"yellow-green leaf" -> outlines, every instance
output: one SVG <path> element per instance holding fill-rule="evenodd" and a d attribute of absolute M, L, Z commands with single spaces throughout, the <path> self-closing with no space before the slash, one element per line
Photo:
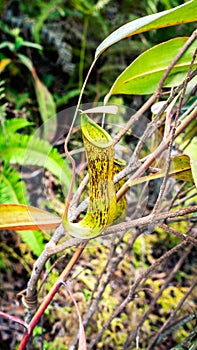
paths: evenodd
<path fill-rule="evenodd" d="M 190 1 L 184 4 L 168 10 L 137 19 L 122 26 L 109 35 L 97 48 L 95 54 L 95 58 L 98 58 L 107 48 L 121 40 L 130 36 L 151 30 L 159 28 L 167 27 L 179 24 L 191 22 L 195 22 L 197 19 L 197 13 L 196 8 L 197 4 L 196 0 Z"/>
<path fill-rule="evenodd" d="M 169 174 L 180 180 L 187 181 L 193 181 L 193 178 L 191 170 L 190 158 L 185 154 L 182 154 L 184 155 L 174 157 L 172 158 L 170 170 Z"/>
<path fill-rule="evenodd" d="M 182 139 L 182 143 L 183 142 L 190 140 L 196 135 L 197 135 L 197 119 L 195 120 L 193 120 L 188 127 L 184 132 Z"/>
<path fill-rule="evenodd" d="M 107 101 L 111 95 L 116 94 L 150 94 L 154 92 L 161 78 L 173 59 L 180 50 L 188 38 L 186 37 L 181 37 L 179 38 L 175 38 L 155 46 L 143 53 L 138 57 L 118 76 L 106 98 Z M 164 83 L 163 87 L 173 87 L 179 85 L 185 77 L 187 73 L 196 48 L 196 43 L 193 43 L 177 62 L 172 69 Z M 196 80 L 194 78 L 191 83 L 195 84 Z M 197 64 L 197 60 L 194 65 L 194 68 Z"/>
<path fill-rule="evenodd" d="M 10 59 L 4 58 L 6 59 L 2 59 L 0 62 L 0 73 L 2 73 L 2 72 L 11 61 Z"/>
<path fill-rule="evenodd" d="M 174 177 L 178 179 L 178 180 L 189 181 L 193 181 L 193 178 L 191 170 L 190 159 L 186 154 L 182 154 L 184 155 L 172 157 L 171 162 L 169 173 L 169 175 Z M 165 173 L 165 169 L 166 168 L 162 169 L 156 173 L 141 177 L 136 179 L 132 181 L 128 184 L 128 187 L 131 187 L 137 184 L 139 184 L 148 181 L 164 177 Z"/>
<path fill-rule="evenodd" d="M 13 230 L 25 230 L 49 229 L 54 228 L 60 225 L 61 219 L 58 217 L 43 210 L 30 206 L 19 204 L 2 204 L 0 207 L 0 230 L 8 229 Z"/>
<path fill-rule="evenodd" d="M 195 185 L 197 189 L 197 136 L 193 138 L 189 145 L 188 145 L 184 151 L 189 157 L 188 157 L 190 160 L 191 170 L 193 178 Z"/>

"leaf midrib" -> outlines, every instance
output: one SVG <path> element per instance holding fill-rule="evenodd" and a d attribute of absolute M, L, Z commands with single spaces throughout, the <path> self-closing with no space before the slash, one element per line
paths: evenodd
<path fill-rule="evenodd" d="M 112 91 L 117 91 L 116 90 L 116 89 L 125 84 L 129 82 L 138 78 L 145 77 L 148 75 L 156 73 L 160 73 L 164 71 L 168 68 L 168 64 L 165 68 L 156 69 L 147 71 L 140 74 L 135 75 L 130 78 L 125 80 L 118 85 L 117 85 L 115 90 L 113 88 Z M 171 71 L 168 76 L 172 75 L 173 72 L 175 68 L 188 67 L 190 63 L 190 61 L 186 62 L 188 63 L 184 63 L 175 65 Z M 184 72 L 186 70 L 178 72 L 176 74 Z M 197 61 L 194 65 L 195 66 L 197 65 Z"/>

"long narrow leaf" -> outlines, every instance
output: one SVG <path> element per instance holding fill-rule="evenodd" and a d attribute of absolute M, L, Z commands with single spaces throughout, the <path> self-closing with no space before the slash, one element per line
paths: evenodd
<path fill-rule="evenodd" d="M 160 28 L 171 26 L 184 23 L 193 22 L 197 20 L 197 1 L 196 0 L 192 1 L 189 1 L 186 3 L 175 8 L 154 14 L 141 18 L 137 19 L 122 26 L 109 35 L 97 48 L 95 54 L 95 58 L 98 58 L 107 48 L 121 40 L 132 35 L 144 32 L 155 29 Z"/>
<path fill-rule="evenodd" d="M 34 83 L 35 93 L 36 91 L 37 100 L 39 107 L 40 114 L 43 122 L 44 130 L 44 136 L 46 140 L 49 140 L 50 136 L 50 132 L 51 133 L 53 134 L 56 129 L 56 119 L 54 118 L 56 115 L 56 107 L 55 102 L 52 95 L 45 85 L 41 82 L 31 61 L 29 58 L 22 54 L 18 54 L 18 57 L 23 64 L 29 69 L 32 75 Z M 45 124 L 48 119 L 52 118 L 53 116 L 53 123 L 50 123 L 46 125 Z"/>
<path fill-rule="evenodd" d="M 182 155 L 173 157 L 171 160 L 171 163 L 169 172 L 169 176 L 172 176 L 179 180 L 188 181 L 194 182 L 194 177 L 192 176 L 191 167 L 191 162 L 189 157 L 185 154 Z M 130 187 L 145 182 L 157 179 L 164 177 L 166 170 L 164 167 L 163 169 L 162 169 L 156 173 L 144 176 L 131 181 L 128 185 Z"/>
<path fill-rule="evenodd" d="M 20 204 L 2 204 L 0 207 L 0 230 L 8 229 L 17 230 L 26 230 L 31 229 L 35 230 L 44 229 L 49 229 L 54 228 L 60 225 L 61 221 L 59 217 L 37 208 Z"/>
<path fill-rule="evenodd" d="M 107 99 L 114 94 L 149 94 L 153 93 L 165 71 L 173 59 L 187 40 L 189 38 L 183 37 L 173 39 L 158 45 L 144 52 L 121 73 L 114 83 L 107 97 Z M 196 43 L 193 43 L 177 62 L 169 74 L 164 84 L 164 87 L 174 87 L 181 83 L 186 75 L 189 67 L 196 48 Z M 197 67 L 197 60 L 193 65 Z M 195 84 L 194 79 L 193 82 Z"/>

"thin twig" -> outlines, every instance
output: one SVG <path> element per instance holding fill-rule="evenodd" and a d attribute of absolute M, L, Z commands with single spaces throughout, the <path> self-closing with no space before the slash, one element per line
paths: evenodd
<path fill-rule="evenodd" d="M 189 115 L 191 111 L 197 107 L 197 101 L 194 101 L 191 106 L 189 106 L 187 110 L 180 116 L 179 121 L 180 123 L 186 116 L 187 118 L 188 113 Z"/>
<path fill-rule="evenodd" d="M 192 247 L 192 245 L 190 245 L 184 252 L 165 281 L 165 283 L 163 284 L 158 292 L 153 298 L 148 308 L 143 315 L 137 326 L 133 331 L 128 337 L 124 345 L 124 350 L 128 350 L 131 343 L 136 337 L 138 335 L 139 337 L 140 328 L 141 330 L 142 326 L 147 319 L 150 314 L 153 310 L 154 307 L 158 300 L 161 296 L 169 283 L 180 268 L 183 263 L 190 252 Z"/>
<path fill-rule="evenodd" d="M 197 206 L 190 206 L 185 208 L 181 208 L 177 210 L 170 211 L 158 213 L 154 215 L 150 215 L 137 219 L 122 223 L 114 225 L 109 227 L 103 232 L 102 236 L 105 236 L 113 234 L 118 234 L 121 232 L 132 229 L 133 228 L 138 227 L 140 228 L 150 224 L 152 225 L 156 225 L 160 222 L 166 220 L 167 220 L 168 223 L 168 218 L 175 218 L 175 217 L 187 215 L 188 213 L 192 213 L 197 211 Z M 74 246 L 81 243 L 84 240 L 82 240 L 74 238 L 55 246 L 51 247 L 48 251 L 48 253 L 50 256 L 54 254 L 58 253 L 69 247 Z"/>
<path fill-rule="evenodd" d="M 21 325 L 27 330 L 28 330 L 28 324 L 19 318 L 15 316 L 13 316 L 9 314 L 5 313 L 1 311 L 0 312 L 0 317 L 3 317 L 10 320 L 11 321 Z"/>
<path fill-rule="evenodd" d="M 180 327 L 185 325 L 187 323 L 195 319 L 197 315 L 193 314 L 186 317 L 185 317 L 178 321 L 169 328 L 166 329 L 166 331 L 164 331 L 158 339 L 157 338 L 156 344 L 160 343 L 163 339 L 174 331 L 177 331 L 175 330 L 180 329 Z"/>
<path fill-rule="evenodd" d="M 156 343 L 158 338 L 163 332 L 170 323 L 174 318 L 179 310 L 193 290 L 197 285 L 197 280 L 195 280 L 193 284 L 190 287 L 184 296 L 179 302 L 176 307 L 175 310 L 172 311 L 170 316 L 169 317 L 166 321 L 158 331 L 154 338 L 153 339 L 150 343 L 147 349 L 147 350 L 151 350 L 155 348 L 154 347 Z"/>
<path fill-rule="evenodd" d="M 88 306 L 88 310 L 84 318 L 84 327 L 86 330 L 88 326 L 92 317 L 96 311 L 99 303 L 105 290 L 105 289 L 109 282 L 109 279 L 116 269 L 119 263 L 124 257 L 126 253 L 126 251 L 124 248 L 124 254 L 123 252 L 119 254 L 115 259 L 114 254 L 114 253 L 116 249 L 120 244 L 123 238 L 124 234 L 121 234 L 121 235 L 116 243 L 111 245 L 110 253 L 107 260 L 105 265 L 96 280 L 93 291 L 92 290 L 90 301 Z M 77 335 L 74 340 L 70 348 L 73 350 L 77 348 L 76 347 L 78 340 L 78 335 Z M 126 246 L 127 250 L 132 247 L 131 246 L 130 241 L 134 242 L 135 239 L 136 238 L 132 237 Z M 95 297 L 95 295 L 96 291 L 97 293 Z"/>
<path fill-rule="evenodd" d="M 63 262 L 61 261 L 65 259 L 66 255 L 67 254 L 65 254 L 61 255 L 59 258 L 58 257 L 55 261 L 50 267 L 49 271 L 48 269 L 47 272 L 42 279 L 41 285 L 40 283 L 37 293 L 38 295 L 39 293 L 45 284 L 52 271 L 55 267 L 56 266 L 60 265 L 61 262 Z"/>
<path fill-rule="evenodd" d="M 180 102 L 179 102 L 175 117 L 170 140 L 169 144 L 167 157 L 166 161 L 166 165 L 165 174 L 163 179 L 158 197 L 152 212 L 155 213 L 157 212 L 161 204 L 163 196 L 165 191 L 169 173 L 171 161 L 171 156 L 174 138 L 175 138 L 176 129 L 178 124 L 178 119 L 182 107 L 183 101 L 185 94 L 186 88 L 189 82 L 189 78 L 191 73 L 194 62 L 196 57 L 197 49 L 196 49 L 191 61 L 188 72 L 184 81 L 184 84 L 183 89 L 181 95 Z"/>
<path fill-rule="evenodd" d="M 189 199 L 197 195 L 197 191 L 194 192 L 182 198 L 174 203 L 173 207 L 179 206 Z"/>
<path fill-rule="evenodd" d="M 184 241 L 180 243 L 175 247 L 171 249 L 164 254 L 151 265 L 148 269 L 141 273 L 141 274 L 134 283 L 132 287 L 131 287 L 127 296 L 124 301 L 120 304 L 118 306 L 113 313 L 105 323 L 101 329 L 91 342 L 89 348 L 88 346 L 88 350 L 90 350 L 97 344 L 100 339 L 102 335 L 109 326 L 115 317 L 116 317 L 123 311 L 127 304 L 133 300 L 135 296 L 136 292 L 137 289 L 141 282 L 146 278 L 159 266 L 165 261 L 182 248 L 188 244 L 186 241 Z"/>
<path fill-rule="evenodd" d="M 177 61 L 178 61 L 183 54 L 197 37 L 197 30 L 195 30 L 190 37 L 183 46 L 179 52 L 175 57 L 163 75 L 160 81 L 159 82 L 155 92 L 145 103 L 130 119 L 126 125 L 119 133 L 114 139 L 114 142 L 117 143 L 131 127 L 144 113 L 156 100 L 159 96 L 161 92 L 162 87 L 167 77 Z M 158 120 L 161 115 L 162 115 L 163 111 L 161 112 L 161 110 L 155 119 L 156 120 Z"/>
<path fill-rule="evenodd" d="M 159 146 L 150 154 L 146 160 L 132 176 L 131 178 L 127 180 L 120 190 L 118 191 L 117 195 L 117 199 L 121 198 L 131 186 L 133 180 L 141 176 L 149 167 L 161 154 L 168 146 L 172 137 L 168 136 L 165 141 L 164 139 Z M 197 107 L 195 110 L 191 112 L 191 113 L 177 128 L 174 136 L 175 138 L 182 133 L 189 124 L 196 118 L 197 114 Z"/>
<path fill-rule="evenodd" d="M 33 298 L 35 299 L 36 294 L 37 296 L 37 292 L 36 290 L 38 281 L 41 273 L 47 260 L 52 256 L 48 252 L 52 246 L 56 246 L 57 242 L 65 235 L 65 231 L 62 224 L 56 230 L 51 239 L 46 245 L 43 252 L 41 254 L 37 260 L 34 264 L 33 268 L 32 273 L 27 286 L 26 295 L 27 299 L 31 300 Z M 32 312 L 33 314 L 35 310 L 33 307 L 33 310 L 29 310 L 29 314 L 27 316 L 27 320 L 31 319 Z M 35 303 L 35 308 L 36 306 L 36 301 Z"/>
<path fill-rule="evenodd" d="M 150 132 L 153 133 L 158 127 L 156 123 L 165 111 L 168 106 L 184 87 L 184 81 L 181 85 L 174 89 L 172 94 L 168 99 L 157 115 L 154 119 L 148 126 L 145 132 L 136 148 L 136 152 L 138 153 L 137 149 L 140 149 L 141 145 L 145 142 L 146 138 L 150 136 Z M 119 132 L 120 133 L 116 135 L 114 139 L 114 144 L 118 143 L 122 137 L 134 123 L 138 120 L 140 116 L 144 114 L 147 109 L 154 103 L 158 96 L 154 97 L 151 96 L 151 98 L 132 116 L 129 121 L 126 125 L 124 129 Z M 133 156 L 132 159 L 132 164 L 130 164 L 123 170 L 117 175 L 115 177 L 115 183 L 130 173 L 131 173 L 133 166 L 134 159 L 137 157 Z M 74 208 L 79 199 L 80 195 L 88 181 L 88 175 L 87 175 L 80 186 L 73 198 L 72 204 L 72 208 Z M 197 71 L 197 70 L 193 72 L 192 73 L 190 79 L 193 79 Z M 160 82 L 161 84 L 162 87 L 163 81 L 163 76 Z M 172 67 L 173 69 L 173 65 L 177 62 L 172 62 Z M 187 41 L 185 44 L 187 48 Z M 192 41 L 194 40 L 192 35 Z M 167 76 L 165 74 L 165 80 Z M 157 92 L 154 93 L 157 95 Z M 138 166 L 138 164 L 135 165 Z"/>
<path fill-rule="evenodd" d="M 178 197 L 179 199 L 179 194 L 180 194 L 182 190 L 185 186 L 187 183 L 185 180 L 178 189 L 172 198 L 169 202 L 169 207 L 167 208 L 171 208 L 176 200 Z"/>
<path fill-rule="evenodd" d="M 186 240 L 193 244 L 197 246 L 197 239 L 196 239 L 193 237 L 187 234 L 183 234 L 171 227 L 170 227 L 167 225 L 163 223 L 160 223 L 162 224 L 157 225 L 165 231 L 169 233 L 174 235 L 182 240 Z"/>
<path fill-rule="evenodd" d="M 185 216 L 181 218 L 170 218 L 166 221 L 169 223 L 171 223 L 178 222 L 176 223 L 181 222 L 187 222 L 196 223 L 197 221 L 197 217 L 193 215 L 194 216 Z"/>
<path fill-rule="evenodd" d="M 97 295 L 89 309 L 87 316 L 87 318 L 85 320 L 85 327 L 87 328 L 88 325 L 91 319 L 91 318 L 96 310 L 99 302 L 104 292 L 110 278 L 110 277 L 115 271 L 120 263 L 128 252 L 132 247 L 137 238 L 139 237 L 141 233 L 138 230 L 131 238 L 125 247 L 119 255 L 115 258 L 111 259 L 107 272 L 103 280 L 97 293 Z"/>
<path fill-rule="evenodd" d="M 82 86 L 78 101 L 76 108 L 71 125 L 65 141 L 64 150 L 65 148 L 65 153 L 68 158 L 71 162 L 72 168 L 72 176 L 71 183 L 66 200 L 64 213 L 63 214 L 63 218 L 67 215 L 69 207 L 72 197 L 73 189 L 75 181 L 76 168 L 74 159 L 73 158 L 70 154 L 68 150 L 68 144 L 73 128 L 77 115 L 81 101 L 84 90 L 91 72 L 97 60 L 97 58 L 95 58 L 90 67 L 86 77 Z"/>
<path fill-rule="evenodd" d="M 78 248 L 77 249 L 69 262 L 59 277 L 57 281 L 50 290 L 45 298 L 34 315 L 28 326 L 28 331 L 24 336 L 19 346 L 18 350 L 24 350 L 29 339 L 32 333 L 34 328 L 39 321 L 44 312 L 58 291 L 62 284 L 62 281 L 65 282 L 67 277 L 69 274 L 71 270 L 76 263 L 80 257 L 85 247 L 86 243 L 84 245 Z"/>
<path fill-rule="evenodd" d="M 181 198 L 182 197 L 186 194 L 192 190 L 196 188 L 196 187 L 197 186 L 193 185 L 191 186 L 185 190 L 181 192 L 181 190 L 179 193 L 177 197 L 177 198 Z M 186 183 L 188 182 L 184 182 L 184 186 Z"/>

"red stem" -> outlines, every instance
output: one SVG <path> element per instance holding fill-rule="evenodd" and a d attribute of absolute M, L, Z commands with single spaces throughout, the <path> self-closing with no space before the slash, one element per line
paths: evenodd
<path fill-rule="evenodd" d="M 28 329 L 28 324 L 22 320 L 17 317 L 10 315 L 1 311 L 0 312 L 0 316 L 8 319 L 21 325 L 26 328 L 27 331 Z"/>
<path fill-rule="evenodd" d="M 69 262 L 61 274 L 57 281 L 53 286 L 39 307 L 28 326 L 28 332 L 24 334 L 23 338 L 19 346 L 18 350 L 24 350 L 27 343 L 31 335 L 34 328 L 40 319 L 44 312 L 55 295 L 58 291 L 62 284 L 65 280 L 70 272 L 72 268 L 77 261 L 81 255 L 85 247 L 84 245 L 81 247 L 77 248 L 77 249 Z"/>

